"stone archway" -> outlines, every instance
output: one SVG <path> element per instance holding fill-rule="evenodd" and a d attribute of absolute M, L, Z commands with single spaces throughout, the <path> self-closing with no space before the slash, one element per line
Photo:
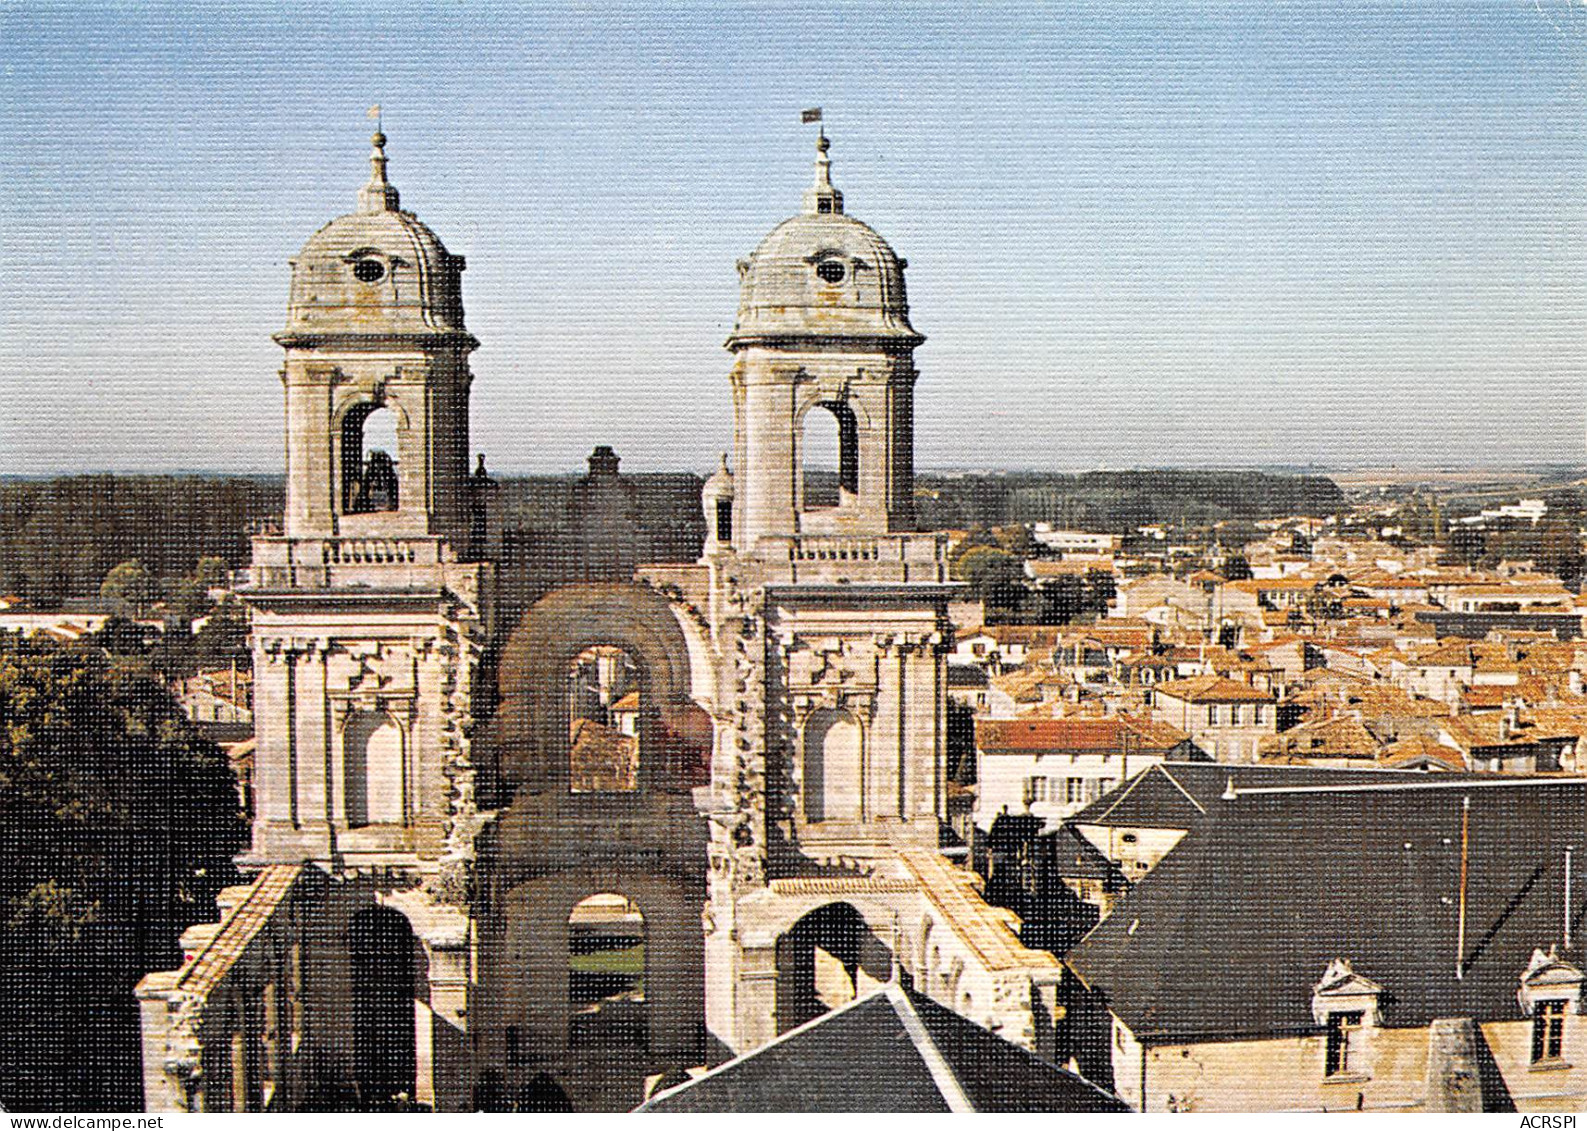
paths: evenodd
<path fill-rule="evenodd" d="M 712 670 L 708 658 L 691 656 L 688 638 L 666 598 L 638 584 L 585 583 L 553 591 L 530 608 L 508 639 L 499 667 L 500 706 L 485 739 L 513 796 L 483 844 L 481 868 L 490 893 L 482 937 L 481 1067 L 498 1072 L 509 1095 L 542 1071 L 562 1081 L 579 1110 L 627 1110 L 642 1100 L 646 1074 L 700 1062 L 704 1030 L 705 960 L 700 918 L 707 894 L 707 829 L 694 804 L 692 789 L 708 781 L 715 724 L 696 698 L 695 679 Z M 602 963 L 642 962 L 642 973 L 597 994 L 596 964 L 582 953 L 581 908 L 603 893 L 626 901 L 607 934 L 633 933 L 634 946 L 601 943 Z M 612 758 L 580 762 L 575 743 L 591 736 Z"/>
<path fill-rule="evenodd" d="M 631 665 L 645 716 L 640 726 L 639 789 L 684 792 L 709 780 L 710 716 L 695 702 L 688 640 L 664 596 L 635 584 L 592 583 L 568 586 L 549 593 L 527 611 L 507 642 L 498 669 L 500 704 L 489 737 L 505 782 L 535 791 L 570 789 L 568 756 L 573 709 L 567 680 L 582 656 L 605 649 L 620 652 Z"/>
<path fill-rule="evenodd" d="M 848 902 L 833 902 L 807 912 L 776 943 L 777 986 L 776 1017 L 778 1033 L 786 1032 L 864 993 L 869 987 L 886 982 L 892 976 L 893 952 L 872 930 L 861 913 Z"/>

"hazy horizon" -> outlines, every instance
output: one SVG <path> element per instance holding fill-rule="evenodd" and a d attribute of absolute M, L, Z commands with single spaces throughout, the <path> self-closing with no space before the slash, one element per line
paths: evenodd
<path fill-rule="evenodd" d="M 313 230 L 350 207 L 367 171 L 368 104 L 385 105 L 392 179 L 409 207 L 470 263 L 463 286 L 475 353 L 472 444 L 500 474 L 571 474 L 596 444 L 612 444 L 630 471 L 709 470 L 732 435 L 725 340 L 736 309 L 736 262 L 798 205 L 813 151 L 798 110 L 822 105 L 847 206 L 907 256 L 912 321 L 929 339 L 918 352 L 917 464 L 923 471 L 1306 467 L 1325 469 L 1573 466 L 1587 451 L 1587 8 L 1558 1 L 1322 7 L 1228 3 L 998 8 L 736 5 L 422 8 L 7 5 L 0 16 L 0 393 L 0 475 L 197 468 L 219 474 L 281 471 L 280 348 L 290 259 Z"/>

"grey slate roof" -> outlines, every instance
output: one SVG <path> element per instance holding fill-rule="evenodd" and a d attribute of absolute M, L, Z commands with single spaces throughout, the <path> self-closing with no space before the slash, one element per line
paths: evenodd
<path fill-rule="evenodd" d="M 1045 1061 L 897 983 L 886 985 L 690 1082 L 656 1095 L 638 1110 L 664 1112 L 937 1112 L 960 1111 L 1104 1112 L 1129 1111 L 1123 1102 L 1078 1076 Z"/>
<path fill-rule="evenodd" d="M 1565 846 L 1574 845 L 1571 916 L 1573 948 L 1559 955 L 1581 966 L 1583 918 L 1587 917 L 1586 780 L 1557 778 L 1511 781 L 1442 775 L 1395 786 L 1367 785 L 1243 792 L 1198 825 L 1066 957 L 1066 963 L 1136 1035 L 1150 1043 L 1175 1043 L 1208 1037 L 1316 1031 L 1310 1008 L 1313 988 L 1332 959 L 1346 958 L 1357 974 L 1383 985 L 1383 1025 L 1423 1027 L 1436 1017 L 1521 1018 L 1516 993 L 1533 950 L 1563 941 Z M 1462 799 L 1470 799 L 1467 939 L 1461 979 L 1455 973 Z"/>
<path fill-rule="evenodd" d="M 1222 803 L 1231 783 L 1237 789 L 1380 783 L 1413 783 L 1427 780 L 1427 774 L 1421 770 L 1343 769 L 1273 765 L 1231 765 L 1203 762 L 1164 762 L 1147 768 L 1069 818 L 1067 823 L 1109 827 L 1190 828 Z M 1470 775 L 1444 775 L 1445 781 Z M 1491 782 L 1495 775 L 1486 774 L 1478 776 Z"/>

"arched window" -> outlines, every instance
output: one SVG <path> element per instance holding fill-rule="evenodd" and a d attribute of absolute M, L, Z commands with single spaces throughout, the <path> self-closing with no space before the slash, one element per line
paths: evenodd
<path fill-rule="evenodd" d="M 405 819 L 405 798 L 403 734 L 396 722 L 385 711 L 356 711 L 348 720 L 344 734 L 344 759 L 346 790 L 346 813 L 348 825 L 401 824 Z"/>
<path fill-rule="evenodd" d="M 859 474 L 857 417 L 849 406 L 840 402 L 821 402 L 805 414 L 801 441 L 803 506 L 805 510 L 828 508 L 839 505 L 844 493 L 857 495 Z"/>
<path fill-rule="evenodd" d="M 605 645 L 588 649 L 575 658 L 569 677 L 570 712 L 569 763 L 571 792 L 633 792 L 639 788 L 639 769 L 644 709 L 639 668 L 624 650 Z"/>
<path fill-rule="evenodd" d="M 862 735 L 859 722 L 846 710 L 821 709 L 812 713 L 805 725 L 803 751 L 803 795 L 806 820 L 810 822 L 859 818 L 861 814 L 862 768 Z"/>
<path fill-rule="evenodd" d="M 356 406 L 344 416 L 341 431 L 341 454 L 342 510 L 345 515 L 397 511 L 399 502 L 398 459 L 399 453 L 395 414 L 390 410 L 371 402 Z"/>

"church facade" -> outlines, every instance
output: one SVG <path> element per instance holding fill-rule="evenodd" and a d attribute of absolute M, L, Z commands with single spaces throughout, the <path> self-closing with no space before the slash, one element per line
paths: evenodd
<path fill-rule="evenodd" d="M 1060 1039 L 1059 963 L 1022 945 L 1013 916 L 982 901 L 972 875 L 946 854 L 946 658 L 953 642 L 946 536 L 913 530 L 914 348 L 901 259 L 875 231 L 846 213 L 823 136 L 804 204 L 739 265 L 741 300 L 731 337 L 732 452 L 701 493 L 707 539 L 697 562 L 639 564 L 629 580 L 571 580 L 523 608 L 515 602 L 493 482 L 469 466 L 470 351 L 460 286 L 465 263 L 398 202 L 379 132 L 356 210 L 320 228 L 293 261 L 283 372 L 288 491 L 282 532 L 256 538 L 250 590 L 257 746 L 252 848 L 238 862 L 249 881 L 222 893 L 220 920 L 188 930 L 180 969 L 149 974 L 139 986 L 148 1110 L 318 1110 L 410 1105 L 442 1110 L 634 1107 L 652 1086 L 757 1047 L 878 983 L 897 980 L 1011 1040 L 1050 1057 Z M 836 487 L 807 474 L 806 432 L 818 415 L 837 428 Z"/>

